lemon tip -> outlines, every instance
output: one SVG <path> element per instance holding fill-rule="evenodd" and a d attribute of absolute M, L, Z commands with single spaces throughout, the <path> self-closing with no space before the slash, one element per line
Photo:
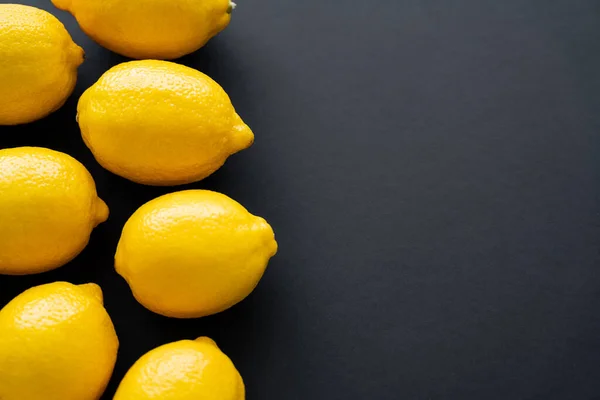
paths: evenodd
<path fill-rule="evenodd" d="M 277 253 L 278 249 L 278 244 L 275 238 L 275 234 L 271 226 L 264 218 L 256 216 L 254 224 L 254 229 L 260 232 L 262 236 L 264 245 L 269 257 L 273 257 Z"/>
<path fill-rule="evenodd" d="M 240 120 L 239 124 L 235 125 L 233 131 L 232 142 L 233 150 L 236 152 L 243 150 L 251 146 L 254 142 L 254 134 L 250 128 L 246 124 Z"/>
<path fill-rule="evenodd" d="M 70 7 L 71 0 L 51 0 L 54 6 L 61 10 L 68 11 Z"/>
<path fill-rule="evenodd" d="M 230 1 L 229 4 L 227 11 L 228 15 L 229 13 L 230 15 L 237 6 L 236 2 Z"/>
<path fill-rule="evenodd" d="M 103 303 L 103 294 L 102 290 L 99 285 L 98 285 L 94 283 L 88 283 L 86 284 L 78 285 L 79 288 L 86 293 L 86 295 L 90 296 L 96 299 L 101 303 Z"/>
<path fill-rule="evenodd" d="M 104 201 L 98 197 L 97 199 L 96 197 L 95 208 L 95 226 L 107 220 L 109 215 L 109 209 L 108 207 Z"/>
<path fill-rule="evenodd" d="M 212 339 L 208 337 L 204 336 L 200 337 L 199 337 L 194 340 L 195 342 L 202 343 L 211 344 L 209 345 L 217 346 L 216 342 Z"/>
<path fill-rule="evenodd" d="M 75 66 L 78 67 L 84 62 L 85 58 L 85 52 L 83 48 L 74 43 L 73 42 L 72 50 L 73 58 Z"/>
<path fill-rule="evenodd" d="M 275 239 L 274 236 L 270 243 L 270 249 L 271 257 L 275 256 L 277 254 L 279 247 L 278 243 Z"/>

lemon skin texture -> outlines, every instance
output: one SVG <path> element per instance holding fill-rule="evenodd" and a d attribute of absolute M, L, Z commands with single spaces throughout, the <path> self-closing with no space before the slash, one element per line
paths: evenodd
<path fill-rule="evenodd" d="M 95 226 L 107 219 L 109 211 L 106 205 L 97 195 L 93 178 L 82 164 L 66 154 L 44 148 L 23 147 L 0 150 L 0 273 L 13 275 L 32 274 L 46 271 L 62 266 L 81 252 L 88 243 L 91 232 Z"/>
<path fill-rule="evenodd" d="M 0 311 L 0 400 L 98 400 L 105 388 L 114 368 L 119 344 L 111 319 L 103 307 L 101 290 L 96 284 L 76 285 L 64 282 L 57 282 L 32 288 L 19 295 Z"/>
<path fill-rule="evenodd" d="M 192 52 L 203 46 L 214 36 L 225 28 L 230 23 L 232 6 L 229 0 L 52 0 L 55 6 L 73 14 L 84 32 L 102 46 L 127 57 L 139 59 L 174 59 Z"/>
<path fill-rule="evenodd" d="M 82 64 L 84 57 L 84 51 L 75 44 L 61 22 L 49 13 L 35 7 L 13 4 L 0 4 L 0 125 L 12 125 L 28 123 L 44 117 L 61 107 L 72 92 L 76 83 L 78 66 Z"/>
<path fill-rule="evenodd" d="M 165 316 L 179 318 L 196 318 L 223 311 L 247 297 L 256 286 L 264 273 L 269 260 L 278 251 L 272 228 L 264 219 L 251 214 L 241 205 L 223 194 L 204 190 L 188 190 L 165 195 L 146 203 L 133 214 L 125 225 L 118 245 L 115 260 L 116 270 L 128 283 L 136 299 L 149 310 Z"/>
<path fill-rule="evenodd" d="M 227 94 L 214 80 L 197 70 L 167 61 L 146 60 L 123 63 L 109 70 L 81 96 L 78 106 L 78 120 L 84 141 L 102 166 L 112 172 L 137 183 L 161 186 L 183 184 L 201 180 L 220 168 L 230 155 L 248 147 L 253 143 L 254 137 L 252 132 L 235 111 Z"/>
<path fill-rule="evenodd" d="M 245 400 L 245 389 L 243 381 L 231 360 L 223 353 L 211 339 L 203 337 L 194 341 L 184 340 L 160 346 L 141 357 L 126 374 L 117 391 L 114 400 L 226 400 Z"/>

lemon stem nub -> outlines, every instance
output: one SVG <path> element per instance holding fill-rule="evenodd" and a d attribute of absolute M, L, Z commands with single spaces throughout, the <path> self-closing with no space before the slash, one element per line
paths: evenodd
<path fill-rule="evenodd" d="M 101 199 L 97 197 L 94 204 L 95 206 L 94 213 L 95 211 L 94 227 L 107 220 L 109 215 L 109 211 L 108 207 L 105 202 Z"/>
<path fill-rule="evenodd" d="M 196 342 L 203 343 L 211 344 L 212 345 L 217 346 L 215 341 L 212 339 L 208 337 L 204 336 L 205 337 L 199 337 L 196 339 L 195 340 Z"/>
<path fill-rule="evenodd" d="M 231 0 L 228 8 L 227 11 L 228 14 L 231 14 L 234 9 L 235 9 L 237 5 L 232 1 Z"/>
<path fill-rule="evenodd" d="M 88 284 L 77 285 L 82 290 L 88 295 L 94 298 L 100 302 L 101 303 L 103 303 L 103 294 L 101 288 L 96 284 L 92 283 L 88 283 Z"/>

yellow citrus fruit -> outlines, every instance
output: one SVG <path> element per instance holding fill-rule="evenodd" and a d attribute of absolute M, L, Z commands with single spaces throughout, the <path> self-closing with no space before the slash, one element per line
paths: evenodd
<path fill-rule="evenodd" d="M 140 358 L 126 374 L 117 391 L 114 400 L 230 400 L 245 400 L 245 388 L 242 378 L 232 362 L 217 346 L 214 341 L 206 337 L 201 337 L 194 341 L 184 340 L 164 345 L 152 350 Z"/>
<path fill-rule="evenodd" d="M 180 318 L 195 318 L 220 312 L 243 300 L 255 288 L 262 276 L 270 259 L 278 251 L 272 228 L 264 219 L 251 214 L 241 205 L 223 194 L 204 190 L 188 190 L 165 195 L 148 202 L 136 211 L 125 224 L 117 249 L 115 260 L 116 270 L 129 284 L 136 299 L 147 308 L 162 315 Z"/>
<path fill-rule="evenodd" d="M 31 122 L 46 116 L 61 107 L 74 89 L 77 78 L 77 68 L 83 61 L 84 52 L 73 41 L 62 23 L 48 12 L 29 6 L 13 4 L 0 4 L 0 125 L 13 125 Z"/>
<path fill-rule="evenodd" d="M 111 69 L 102 76 L 99 81 L 84 93 L 78 104 L 78 119 L 84 141 L 101 165 L 112 172 L 135 182 L 152 185 L 172 185 L 188 183 L 200 180 L 217 170 L 230 155 L 250 146 L 254 139 L 253 133 L 235 111 L 227 94 L 214 80 L 197 70 L 166 61 L 145 60 L 123 63 Z"/>
<path fill-rule="evenodd" d="M 101 290 L 96 284 L 74 285 L 64 282 L 57 282 L 32 288 L 19 295 L 0 311 L 0 400 L 97 400 L 103 392 L 111 376 L 115 363 L 119 344 L 111 319 L 103 307 Z"/>
<path fill-rule="evenodd" d="M 55 6 L 68 11 L 74 15 L 83 31 L 101 45 L 115 52 L 132 58 L 145 59 L 170 59 L 177 58 L 194 51 L 205 45 L 207 41 L 224 29 L 229 24 L 234 3 L 229 0 L 52 0 Z"/>
<path fill-rule="evenodd" d="M 106 205 L 97 195 L 93 178 L 82 164 L 66 154 L 44 148 L 22 147 L 0 150 L 0 273 L 17 275 L 43 272 L 62 266 L 81 252 L 87 244 L 92 230 L 95 226 L 107 219 L 109 210 Z"/>

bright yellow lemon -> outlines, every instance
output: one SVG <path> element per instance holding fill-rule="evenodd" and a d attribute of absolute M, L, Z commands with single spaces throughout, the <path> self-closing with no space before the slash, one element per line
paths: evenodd
<path fill-rule="evenodd" d="M 83 61 L 84 51 L 75 44 L 61 22 L 46 11 L 29 6 L 14 4 L 0 4 L 0 125 L 11 125 L 27 123 L 41 118 L 60 108 L 74 89 L 77 78 L 77 68 Z"/>
<path fill-rule="evenodd" d="M 112 172 L 135 182 L 150 185 L 172 185 L 188 183 L 200 180 L 217 170 L 230 155 L 248 147 L 252 144 L 254 137 L 252 132 L 235 111 L 227 94 L 215 81 L 199 71 L 172 62 L 147 60 L 124 63 L 109 70 L 90 88 L 81 97 L 78 107 L 78 119 L 84 141 L 101 165 Z"/>
<path fill-rule="evenodd" d="M 67 154 L 43 148 L 23 147 L 0 150 L 0 273 L 17 275 L 43 272 L 62 266 L 81 252 L 88 243 L 93 228 L 107 219 L 109 211 L 105 203 L 97 196 L 94 180 L 85 167 Z"/>
<path fill-rule="evenodd" d="M 251 214 L 242 206 L 225 195 L 205 190 L 190 190 L 165 195 L 146 203 L 132 215 L 125 225 L 116 253 L 115 265 L 118 273 L 126 279 L 138 301 L 147 308 L 162 315 L 181 318 L 199 317 L 223 311 L 245 298 L 255 288 L 262 276 L 269 260 L 278 251 L 272 228 L 264 219 Z"/>
<path fill-rule="evenodd" d="M 0 400 L 99 400 L 109 380 L 116 361 L 118 341 L 111 319 L 103 307 L 101 290 L 95 283 L 77 286 L 64 282 L 58 282 L 32 288 L 19 295 L 0 311 Z"/>
<path fill-rule="evenodd" d="M 128 372 L 121 383 L 115 396 L 114 400 L 230 400 L 245 400 L 245 389 L 243 381 L 231 360 L 223 353 L 211 339 L 203 337 L 194 341 L 185 340 L 164 345 L 149 352 L 140 358 Z"/>
<path fill-rule="evenodd" d="M 69 11 L 74 15 L 83 31 L 104 47 L 128 57 L 142 59 L 174 59 L 197 50 L 229 24 L 235 4 L 228 0 L 52 0 L 57 7 Z"/>

